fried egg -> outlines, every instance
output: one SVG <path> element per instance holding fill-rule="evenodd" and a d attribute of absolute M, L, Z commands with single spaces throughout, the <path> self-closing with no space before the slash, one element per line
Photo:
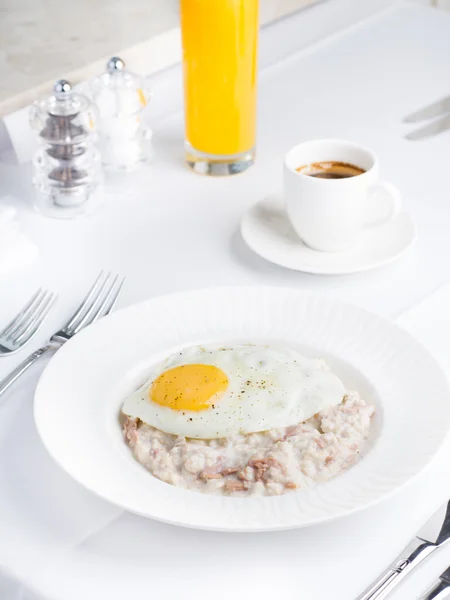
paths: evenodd
<path fill-rule="evenodd" d="M 123 413 L 167 433 L 192 438 L 208 439 L 229 437 L 241 433 L 251 433 L 295 425 L 309 418 L 320 411 L 340 403 L 346 391 L 341 380 L 328 369 L 323 360 L 307 358 L 294 349 L 249 344 L 223 347 L 218 345 L 189 347 L 171 356 L 153 369 L 144 385 L 126 399 L 122 408 Z"/>

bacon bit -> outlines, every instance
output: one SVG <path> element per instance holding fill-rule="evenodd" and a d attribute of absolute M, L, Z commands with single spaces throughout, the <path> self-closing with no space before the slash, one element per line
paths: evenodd
<path fill-rule="evenodd" d="M 291 437 L 295 435 L 299 432 L 299 425 L 294 425 L 296 426 L 291 426 L 286 429 L 284 436 L 281 437 L 274 440 L 275 443 L 280 442 L 286 441 L 289 437 Z"/>
<path fill-rule="evenodd" d="M 292 482 L 286 482 L 285 484 L 285 488 L 288 489 L 296 489 L 298 487 L 296 483 Z"/>
<path fill-rule="evenodd" d="M 222 478 L 222 474 L 220 473 L 208 473 L 204 471 L 200 473 L 199 478 L 206 481 L 207 480 L 218 479 Z"/>
<path fill-rule="evenodd" d="M 128 417 L 124 423 L 123 428 L 123 433 L 125 437 L 129 442 L 136 443 L 138 439 L 137 428 L 138 430 L 140 420 L 138 418 L 134 418 Z"/>
<path fill-rule="evenodd" d="M 249 461 L 248 466 L 254 469 L 255 475 L 255 481 L 261 481 L 263 478 L 263 476 L 268 468 L 268 464 L 267 463 L 264 459 L 256 460 L 255 459 Z"/>
<path fill-rule="evenodd" d="M 281 464 L 273 457 L 262 459 L 254 459 L 249 461 L 248 465 L 255 470 L 255 480 L 260 481 L 264 479 L 269 468 L 277 468 L 281 470 L 284 475 L 286 472 L 285 467 Z"/>
<path fill-rule="evenodd" d="M 329 465 L 332 461 L 333 463 L 334 458 L 330 455 L 326 457 L 324 463 L 325 461 L 325 465 Z"/>
<path fill-rule="evenodd" d="M 199 478 L 204 479 L 202 480 L 218 479 L 222 477 L 222 472 L 221 474 L 223 464 L 219 457 L 218 462 L 213 465 L 205 467 L 201 473 L 199 474 Z"/>
<path fill-rule="evenodd" d="M 231 467 L 227 468 L 224 468 L 221 472 L 222 475 L 225 476 L 236 473 L 242 469 L 239 467 Z"/>
<path fill-rule="evenodd" d="M 321 438 L 316 438 L 315 441 L 318 447 L 322 449 L 324 449 L 327 445 L 326 441 L 325 441 Z"/>
<path fill-rule="evenodd" d="M 286 436 L 286 438 L 297 434 L 299 430 L 299 425 L 294 425 L 296 426 L 291 426 L 286 429 L 285 438 Z"/>
<path fill-rule="evenodd" d="M 265 461 L 265 459 L 252 459 L 248 462 L 248 466 L 252 467 L 253 468 L 260 468 L 264 465 L 266 464 Z"/>
<path fill-rule="evenodd" d="M 261 471 L 262 470 L 257 470 L 255 473 L 255 481 L 259 482 L 260 481 L 264 481 L 266 478 L 266 472 L 265 470 Z"/>
<path fill-rule="evenodd" d="M 243 491 L 247 489 L 247 486 L 245 482 L 231 479 L 226 482 L 224 486 L 224 491 L 229 492 Z"/>

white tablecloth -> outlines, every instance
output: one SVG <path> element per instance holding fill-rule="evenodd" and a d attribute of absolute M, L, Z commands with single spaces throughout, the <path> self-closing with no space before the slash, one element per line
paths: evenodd
<path fill-rule="evenodd" d="M 393 318 L 450 280 L 450 210 L 448 180 L 449 135 L 443 135 L 417 145 L 404 140 L 403 116 L 449 92 L 450 16 L 401 2 L 367 20 L 304 51 L 295 53 L 295 40 L 305 33 L 297 18 L 277 24 L 268 35 L 274 48 L 290 48 L 286 59 L 269 65 L 261 74 L 259 112 L 258 162 L 247 174 L 224 180 L 201 179 L 182 169 L 182 116 L 176 107 L 154 123 L 157 160 L 152 170 L 128 177 L 127 186 L 109 194 L 104 210 L 84 221 L 62 222 L 45 219 L 29 210 L 31 192 L 27 167 L 18 170 L 4 160 L 0 165 L 0 195 L 13 193 L 18 199 L 22 227 L 39 248 L 39 262 L 34 270 L 17 273 L 2 282 L 1 323 L 41 284 L 60 292 L 60 300 L 37 341 L 36 346 L 70 314 L 99 268 L 111 268 L 128 276 L 121 306 L 160 293 L 219 284 L 274 284 L 319 290 Z M 363 513 L 309 530 L 253 535 L 229 535 L 179 529 L 125 514 L 80 488 L 53 463 L 38 440 L 31 416 L 32 390 L 43 365 L 39 365 L 7 398 L 0 411 L 0 561 L 5 577 L 0 579 L 1 600 L 30 600 L 31 591 L 49 600 L 113 600 L 159 593 L 163 598 L 274 598 L 314 600 L 352 598 L 383 568 L 450 491 L 443 474 L 449 455 L 444 454 L 424 475 L 394 497 Z M 281 156 L 292 144 L 323 135 L 349 138 L 372 147 L 379 155 L 384 177 L 393 181 L 404 193 L 406 206 L 419 224 L 420 239 L 416 248 L 398 262 L 372 273 L 335 278 L 309 276 L 281 269 L 260 259 L 245 247 L 237 231 L 243 210 L 263 195 L 281 186 Z M 450 370 L 445 340 L 449 338 L 447 312 L 450 296 L 447 288 L 440 307 L 425 304 L 403 322 L 426 341 Z M 450 561 L 448 548 L 406 583 L 393 600 L 415 597 Z M 179 69 L 155 77 L 154 88 L 165 93 L 179 90 Z M 325 22 L 322 5 L 308 12 L 308 29 L 317 14 L 316 27 Z M 0 377 L 4 376 L 22 357 L 1 358 Z M 14 577 L 29 590 L 19 594 Z"/>
<path fill-rule="evenodd" d="M 359 514 L 324 525 L 297 531 L 263 534 L 221 534 L 177 528 L 146 520 L 124 512 L 95 497 L 70 479 L 49 457 L 38 438 L 31 414 L 31 392 L 36 379 L 36 372 L 0 410 L 0 524 L 2 535 L 0 542 L 0 564 L 9 565 L 10 572 L 3 571 L 0 581 L 1 600 L 35 600 L 36 590 L 42 591 L 49 600 L 66 600 L 107 598 L 113 600 L 137 596 L 147 589 L 164 589 L 166 599 L 183 595 L 208 600 L 213 589 L 217 599 L 250 597 L 271 598 L 277 593 L 288 599 L 304 598 L 322 600 L 332 597 L 337 600 L 351 598 L 385 567 L 435 508 L 450 496 L 447 464 L 450 459 L 450 447 L 446 448 L 426 472 L 392 498 Z M 449 318 L 450 284 L 398 319 L 400 323 L 417 336 L 433 351 L 450 375 Z M 435 557 L 393 595 L 393 600 L 415 598 L 450 561 L 450 547 Z M 29 583 L 25 588 L 15 578 Z"/>

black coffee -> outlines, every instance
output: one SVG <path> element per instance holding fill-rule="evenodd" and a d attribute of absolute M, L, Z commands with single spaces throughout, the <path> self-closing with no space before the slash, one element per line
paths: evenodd
<path fill-rule="evenodd" d="M 352 164 L 343 162 L 333 161 L 324 162 L 311 163 L 297 168 L 296 171 L 303 174 L 313 177 L 327 179 L 340 179 L 352 177 L 363 174 L 365 170 Z"/>

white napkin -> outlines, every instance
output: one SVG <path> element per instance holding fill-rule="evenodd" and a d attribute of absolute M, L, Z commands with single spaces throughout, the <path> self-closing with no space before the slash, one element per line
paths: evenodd
<path fill-rule="evenodd" d="M 13 198 L 4 198 L 0 200 L 0 277 L 7 275 L 16 270 L 28 267 L 33 264 L 37 256 L 38 252 L 37 246 L 21 231 L 16 209 L 13 205 Z"/>
<path fill-rule="evenodd" d="M 450 378 L 450 284 L 445 284 L 437 289 L 437 290 L 416 306 L 406 312 L 397 319 L 397 323 L 406 329 L 422 342 L 435 357 Z"/>
<path fill-rule="evenodd" d="M 7 148 L 12 148 L 19 164 L 24 164 L 30 161 L 38 148 L 38 144 L 37 137 L 29 125 L 28 114 L 31 107 L 27 106 L 25 108 L 18 110 L 3 117 L 2 125 L 6 130 L 8 135 L 8 139 L 3 139 L 3 136 L 0 136 L 0 152 Z M 30 101 L 34 100 L 31 97 Z"/>
<path fill-rule="evenodd" d="M 23 383 L 7 394 L 0 406 L 0 562 L 13 576 L 21 580 L 28 578 L 32 581 L 41 568 L 60 553 L 81 543 L 89 536 L 102 529 L 124 511 L 98 498 L 79 485 L 61 470 L 44 448 L 38 436 L 34 423 L 32 406 L 34 389 L 43 364 L 40 369 L 24 377 Z M 0 595 L 2 600 L 8 599 Z"/>
<path fill-rule="evenodd" d="M 46 600 L 43 596 L 31 590 L 26 586 L 0 566 L 0 598 L 3 600 Z"/>
<path fill-rule="evenodd" d="M 302 596 L 305 600 L 324 600 L 335 586 L 337 599 L 353 597 L 399 552 L 406 541 L 449 494 L 444 480 L 440 486 L 433 486 L 443 468 L 439 465 L 431 467 L 416 484 L 375 507 L 325 526 L 283 533 L 247 535 L 225 535 L 174 528 L 128 514 L 91 494 L 73 481 L 50 458 L 38 438 L 32 415 L 32 394 L 37 378 L 36 371 L 9 395 L 0 410 L 0 563 L 9 575 L 1 581 L 7 593 L 0 594 L 1 600 L 36 600 L 41 597 L 62 600 L 92 600 L 105 597 L 112 600 L 149 593 L 165 584 L 167 598 L 175 597 L 175 591 L 190 590 L 198 599 L 254 596 L 264 600 L 280 593 L 288 600 Z M 450 285 L 446 285 L 422 303 L 399 318 L 399 322 L 425 343 L 450 374 L 450 320 L 447 315 L 450 304 Z M 409 582 L 394 596 L 393 600 L 417 596 L 424 586 L 408 588 Z M 426 572 L 426 584 L 439 572 Z M 19 596 L 13 578 L 23 582 Z M 319 576 L 319 570 L 327 574 L 327 581 Z M 436 569 L 437 558 L 429 564 Z"/>

